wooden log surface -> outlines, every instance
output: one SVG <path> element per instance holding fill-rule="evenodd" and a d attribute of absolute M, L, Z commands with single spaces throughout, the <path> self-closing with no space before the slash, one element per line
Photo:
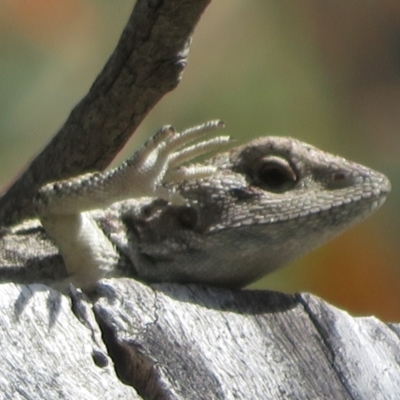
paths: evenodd
<path fill-rule="evenodd" d="M 79 291 L 73 290 L 68 297 L 41 285 L 17 285 L 10 283 L 0 285 L 1 309 L 0 320 L 1 328 L 0 389 L 4 399 L 36 399 L 109 398 L 226 399 L 394 399 L 400 397 L 400 326 L 384 323 L 373 317 L 355 318 L 314 296 L 307 294 L 288 295 L 270 291 L 232 291 L 193 285 L 168 284 L 148 286 L 131 279 L 126 278 L 104 281 L 100 286 L 101 296 L 89 303 Z"/>
<path fill-rule="evenodd" d="M 43 285 L 25 285 L 3 284 L 0 288 L 0 354 L 0 399 L 94 399 L 140 399 L 134 389 L 120 382 L 115 373 L 112 362 L 108 357 L 98 329 L 91 329 L 76 318 L 72 310 L 70 299 Z M 88 322 L 92 316 L 89 312 L 87 316 Z"/>

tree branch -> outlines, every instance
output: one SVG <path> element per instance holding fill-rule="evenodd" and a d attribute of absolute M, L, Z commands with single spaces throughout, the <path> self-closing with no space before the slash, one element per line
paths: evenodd
<path fill-rule="evenodd" d="M 67 178 L 87 171 L 104 169 L 112 160 L 156 103 L 168 92 L 176 87 L 181 78 L 182 72 L 186 64 L 192 33 L 202 13 L 211 0 L 138 0 L 115 50 L 85 97 L 76 105 L 65 123 L 48 145 L 32 162 L 26 170 L 0 199 L 0 225 L 9 225 L 34 215 L 32 199 L 40 186 L 47 182 Z"/>

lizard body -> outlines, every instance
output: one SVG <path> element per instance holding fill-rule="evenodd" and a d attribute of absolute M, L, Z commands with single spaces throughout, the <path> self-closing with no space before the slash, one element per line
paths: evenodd
<path fill-rule="evenodd" d="M 219 154 L 202 164 L 190 167 L 179 167 L 183 162 L 224 145 L 229 139 L 223 135 L 191 146 L 186 145 L 204 133 L 222 125 L 218 120 L 177 134 L 170 127 L 164 128 L 129 160 L 120 167 L 106 173 L 95 173 L 47 185 L 40 191 L 36 200 L 38 213 L 47 235 L 37 222 L 26 223 L 5 232 L 0 240 L 0 280 L 19 274 L 21 281 L 65 279 L 85 289 L 92 289 L 102 277 L 124 275 L 134 276 L 148 282 L 181 282 L 203 283 L 234 288 L 240 288 L 310 251 L 369 215 L 382 204 L 390 190 L 390 183 L 384 175 L 291 138 L 265 137 Z M 18 253 L 20 245 L 31 250 Z M 54 240 L 56 247 L 48 240 L 47 233 Z M 59 247 L 64 263 L 58 254 Z"/>

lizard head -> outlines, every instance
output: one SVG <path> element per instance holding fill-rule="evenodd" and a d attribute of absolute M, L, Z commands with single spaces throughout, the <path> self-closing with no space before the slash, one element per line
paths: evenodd
<path fill-rule="evenodd" d="M 146 265 L 144 269 L 138 268 L 138 276 L 147 281 L 201 282 L 228 287 L 243 287 L 266 274 L 283 266 L 341 233 L 376 210 L 384 201 L 390 190 L 390 183 L 384 175 L 291 138 L 275 137 L 265 137 L 216 156 L 205 163 L 217 166 L 217 172 L 208 178 L 180 183 L 174 187 L 186 200 L 186 205 L 173 205 L 161 200 L 152 200 L 138 212 L 125 214 L 125 221 L 135 249 L 131 256 L 134 265 Z"/>

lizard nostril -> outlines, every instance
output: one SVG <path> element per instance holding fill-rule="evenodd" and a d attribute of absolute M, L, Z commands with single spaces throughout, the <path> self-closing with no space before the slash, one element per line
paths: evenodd
<path fill-rule="evenodd" d="M 337 171 L 339 172 L 335 172 L 332 177 L 333 181 L 338 182 L 342 182 L 348 179 L 349 177 L 349 173 L 344 171 Z"/>
<path fill-rule="evenodd" d="M 327 189 L 333 190 L 336 189 L 340 189 L 348 187 L 348 186 L 353 184 L 353 176 L 350 171 L 344 170 L 338 170 L 331 173 L 327 182 Z"/>
<path fill-rule="evenodd" d="M 332 175 L 332 183 L 334 186 L 341 187 L 346 187 L 349 185 L 353 184 L 353 176 L 351 172 L 346 170 L 337 170 L 339 171 L 335 171 Z"/>

